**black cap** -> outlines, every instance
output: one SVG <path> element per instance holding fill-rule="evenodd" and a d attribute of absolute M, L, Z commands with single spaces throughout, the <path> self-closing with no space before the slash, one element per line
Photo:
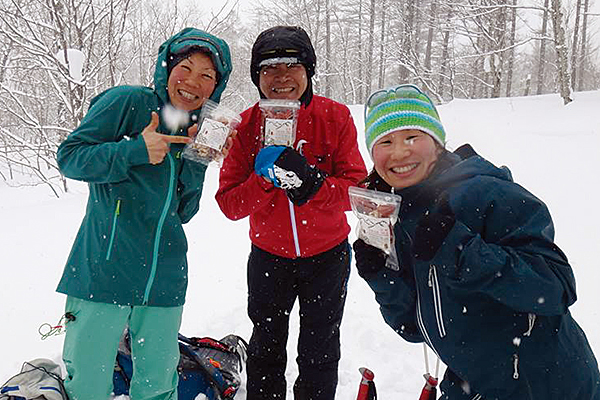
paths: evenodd
<path fill-rule="evenodd" d="M 310 39 L 307 33 L 301 27 L 295 26 L 276 26 L 266 30 L 259 34 L 252 48 L 251 61 L 251 78 L 253 82 L 257 87 L 262 98 L 266 97 L 260 90 L 259 82 L 260 70 L 260 65 L 263 61 L 271 59 L 295 59 L 305 67 L 307 74 L 308 85 L 300 100 L 303 104 L 308 105 L 312 98 L 312 85 L 311 78 L 315 75 L 316 55 Z"/>

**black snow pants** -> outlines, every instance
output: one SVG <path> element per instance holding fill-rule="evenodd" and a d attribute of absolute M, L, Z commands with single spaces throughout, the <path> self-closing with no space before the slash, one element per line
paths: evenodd
<path fill-rule="evenodd" d="M 346 296 L 351 256 L 348 241 L 344 241 L 332 249 L 312 257 L 292 259 L 276 256 L 253 245 L 248 262 L 248 314 L 253 324 L 253 332 L 249 342 L 247 366 L 247 400 L 282 400 L 286 398 L 286 384 L 285 373 L 287 361 L 286 349 L 289 327 L 289 316 L 296 299 L 299 299 L 300 328 L 297 360 L 299 375 L 294 385 L 294 399 L 299 400 L 333 400 L 338 382 L 338 365 L 340 357 L 340 328 Z"/>

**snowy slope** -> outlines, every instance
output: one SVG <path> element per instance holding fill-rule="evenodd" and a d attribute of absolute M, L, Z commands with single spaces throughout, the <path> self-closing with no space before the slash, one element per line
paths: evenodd
<path fill-rule="evenodd" d="M 558 95 L 480 100 L 456 100 L 439 108 L 452 150 L 468 142 L 481 154 L 497 165 L 509 165 L 516 180 L 547 203 L 555 221 L 557 243 L 569 257 L 577 279 L 579 300 L 572 308 L 572 312 L 587 334 L 596 354 L 600 355 L 600 317 L 597 305 L 599 298 L 597 288 L 600 281 L 598 227 L 600 223 L 600 212 L 596 201 L 600 196 L 598 172 L 600 168 L 600 91 L 574 93 L 574 102 L 565 107 Z M 39 357 L 59 360 L 63 336 L 53 336 L 41 341 L 38 330 L 43 323 L 56 324 L 63 312 L 64 296 L 54 292 L 73 239 L 85 209 L 87 186 L 70 181 L 71 192 L 57 199 L 44 187 L 10 187 L 0 180 L 0 258 L 2 262 L 2 288 L 0 292 L 0 320 L 3 328 L 0 332 L 0 382 L 19 371 L 22 362 Z M 249 339 L 251 324 L 246 315 L 246 280 L 245 266 L 249 249 L 248 220 L 233 222 L 223 217 L 214 200 L 218 173 L 217 168 L 209 168 L 200 213 L 186 227 L 189 241 L 190 283 L 182 330 L 187 335 L 221 337 L 232 332 Z M 355 399 L 360 379 L 358 367 L 366 366 L 374 371 L 380 399 L 416 399 L 423 385 L 424 360 L 422 346 L 405 342 L 384 324 L 370 290 L 354 270 L 349 281 L 349 292 L 342 330 L 342 355 L 337 399 Z M 288 382 L 290 390 L 297 371 L 294 360 L 298 321 L 297 310 L 292 316 L 289 350 Z M 351 106 L 359 132 L 359 139 L 367 163 L 371 165 L 363 145 L 362 106 Z M 236 398 L 246 399 L 243 389 Z M 352 227 L 357 220 L 350 214 Z"/>

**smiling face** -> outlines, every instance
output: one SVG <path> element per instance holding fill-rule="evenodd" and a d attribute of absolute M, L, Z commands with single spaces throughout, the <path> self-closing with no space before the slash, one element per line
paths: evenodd
<path fill-rule="evenodd" d="M 282 63 L 264 66 L 260 69 L 259 78 L 259 86 L 262 93 L 269 99 L 294 100 L 299 100 L 302 96 L 307 88 L 308 84 L 308 80 L 305 67 L 299 63 L 287 64 Z"/>
<path fill-rule="evenodd" d="M 207 55 L 199 52 L 195 52 L 181 61 L 173 67 L 169 76 L 167 86 L 168 94 L 172 105 L 176 108 L 189 112 L 200 108 L 213 92 L 217 83 L 217 73 L 211 58 Z"/>
<path fill-rule="evenodd" d="M 372 151 L 375 170 L 389 185 L 395 188 L 403 188 L 415 185 L 428 177 L 441 151 L 439 147 L 431 136 L 419 130 L 412 129 L 392 132 L 379 139 L 373 147 Z"/>

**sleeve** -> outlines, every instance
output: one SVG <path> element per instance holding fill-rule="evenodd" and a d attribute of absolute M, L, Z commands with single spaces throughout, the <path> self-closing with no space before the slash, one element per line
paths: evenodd
<path fill-rule="evenodd" d="M 178 213 L 181 219 L 182 223 L 186 223 L 190 221 L 193 216 L 198 212 L 200 200 L 202 193 L 207 166 L 201 163 L 185 159 L 184 158 L 182 169 L 178 181 L 178 189 L 180 196 L 180 203 L 178 209 Z"/>
<path fill-rule="evenodd" d="M 485 198 L 487 193 L 488 201 L 474 207 L 463 207 L 450 203 L 456 214 L 456 222 L 440 249 L 430 263 L 442 266 L 438 270 L 446 277 L 449 287 L 458 291 L 474 291 L 479 292 L 517 311 L 547 316 L 564 314 L 576 298 L 574 275 L 565 255 L 554 243 L 554 229 L 550 214 L 545 204 L 517 184 L 504 182 L 492 185 L 481 185 L 477 193 L 471 193 L 470 197 Z M 491 200 L 490 193 L 499 201 Z M 448 263 L 441 260 L 453 260 Z"/>
<path fill-rule="evenodd" d="M 254 126 L 250 117 L 250 121 L 242 122 L 239 128 L 232 147 L 224 161 L 220 171 L 219 182 L 219 188 L 215 196 L 216 201 L 226 217 L 232 220 L 238 220 L 248 216 L 258 210 L 269 205 L 277 190 L 272 183 L 266 181 L 261 177 L 254 173 L 254 162 L 255 154 L 251 153 L 254 146 L 250 142 L 253 137 L 252 127 Z"/>
<path fill-rule="evenodd" d="M 357 186 L 360 181 L 366 177 L 367 173 L 363 159 L 360 153 L 357 141 L 357 131 L 352 117 L 347 107 L 344 107 L 345 115 L 341 123 L 335 125 L 336 132 L 330 133 L 338 137 L 338 141 L 335 152 L 333 155 L 333 172 L 326 177 L 325 181 L 317 193 L 311 201 L 311 206 L 323 209 L 339 209 L 340 207 L 345 211 L 351 210 L 351 207 L 348 194 L 348 187 L 353 186 Z"/>
<path fill-rule="evenodd" d="M 367 283 L 374 292 L 376 300 L 380 307 L 380 311 L 386 323 L 397 333 L 406 340 L 410 342 L 422 342 L 425 341 L 417 326 L 416 309 L 417 294 L 414 282 L 411 277 L 407 276 L 407 272 L 398 272 L 385 268 L 375 275 L 367 279 Z"/>
<path fill-rule="evenodd" d="M 144 127 L 132 127 L 129 121 L 136 120 L 129 115 L 135 107 L 134 96 L 121 87 L 116 87 L 107 91 L 95 98 L 92 102 L 89 110 L 79 126 L 60 145 L 57 152 L 57 159 L 60 170 L 66 177 L 91 183 L 116 183 L 127 179 L 129 169 L 134 166 L 148 163 L 148 155 L 144 140 L 139 134 Z M 148 124 L 150 121 L 150 113 L 148 113 Z"/>

